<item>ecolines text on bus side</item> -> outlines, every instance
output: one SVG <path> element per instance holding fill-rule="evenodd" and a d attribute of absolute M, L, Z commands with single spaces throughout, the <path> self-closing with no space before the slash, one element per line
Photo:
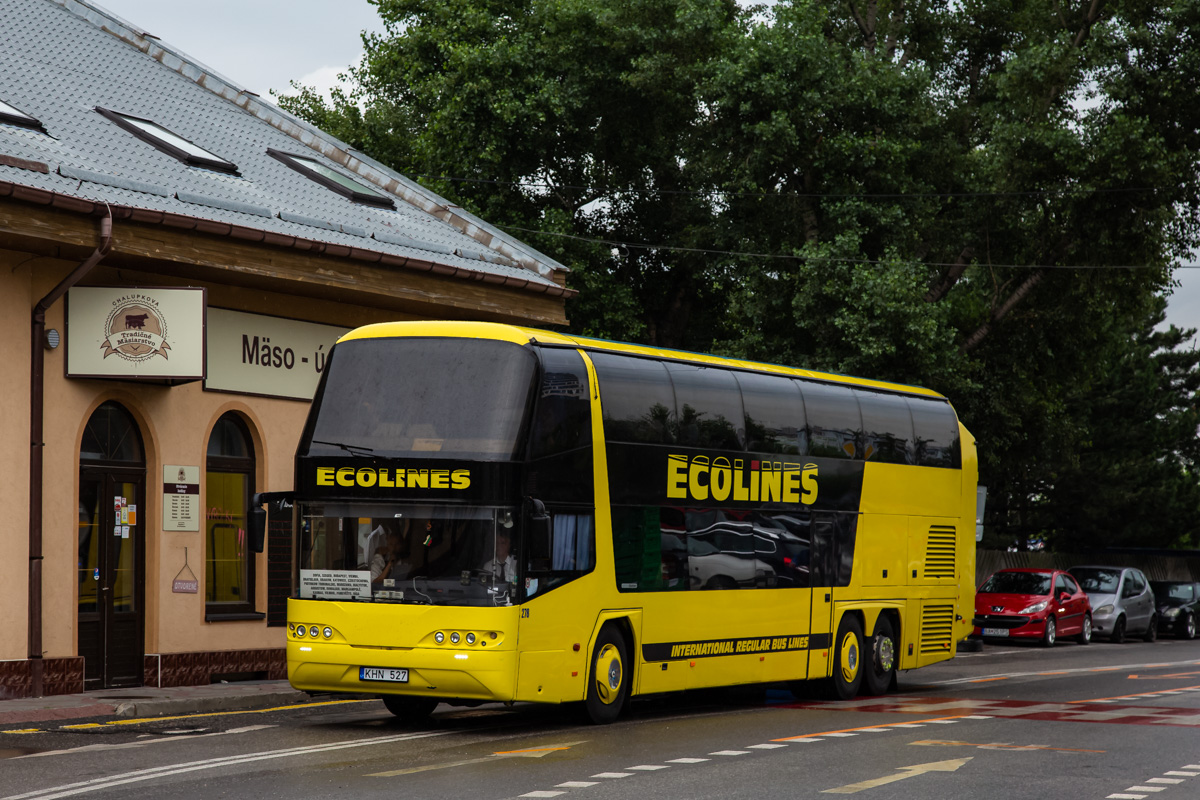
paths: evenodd
<path fill-rule="evenodd" d="M 421 469 L 353 467 L 316 467 L 317 486 L 357 487 L 452 489 L 467 489 L 471 484 L 470 469 Z"/>
<path fill-rule="evenodd" d="M 711 499 L 718 501 L 776 502 L 811 505 L 816 502 L 818 491 L 818 466 L 812 463 L 779 462 L 728 458 L 724 456 L 684 455 L 670 454 L 667 463 L 667 497 L 700 501 Z"/>

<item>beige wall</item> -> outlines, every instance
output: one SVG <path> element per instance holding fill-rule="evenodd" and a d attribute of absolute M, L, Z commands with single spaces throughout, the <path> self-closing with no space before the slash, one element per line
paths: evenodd
<path fill-rule="evenodd" d="M 283 647 L 283 628 L 267 628 L 265 621 L 205 622 L 204 532 L 162 532 L 162 470 L 164 464 L 201 466 L 201 508 L 207 508 L 203 470 L 208 437 L 219 416 L 231 410 L 242 415 L 254 438 L 258 470 L 257 492 L 292 489 L 294 452 L 309 406 L 308 402 L 203 391 L 201 381 L 172 387 L 121 381 L 66 379 L 64 346 L 45 354 L 43 643 L 46 658 L 73 656 L 77 651 L 77 545 L 79 449 L 87 419 L 100 404 L 111 399 L 121 403 L 138 422 L 146 453 L 146 496 L 142 513 L 146 536 L 145 653 L 166 653 Z M 0 503 L 8 523 L 0 529 L 0 602 L 0 660 L 27 658 L 28 480 L 30 308 L 78 263 L 0 250 L 0 337 L 12 365 L 0 387 Z M 392 311 L 291 296 L 277 292 L 182 281 L 129 269 L 118 260 L 108 260 L 82 282 L 95 285 L 205 285 L 211 305 L 352 327 L 371 322 L 407 317 Z M 171 583 L 184 565 L 186 547 L 188 566 L 201 583 L 198 594 L 172 593 Z M 266 612 L 266 553 L 257 556 L 256 610 Z M 62 299 L 48 310 L 46 324 L 66 335 Z"/>
<path fill-rule="evenodd" d="M 28 655 L 27 629 L 28 607 L 28 540 L 29 392 L 29 343 L 32 303 L 28 300 L 30 293 L 31 255 L 0 250 L 0 341 L 5 354 L 3 376 L 0 382 L 0 506 L 4 515 L 4 523 L 0 527 L 0 599 L 4 611 L 0 615 L 0 660 L 25 659 Z"/>

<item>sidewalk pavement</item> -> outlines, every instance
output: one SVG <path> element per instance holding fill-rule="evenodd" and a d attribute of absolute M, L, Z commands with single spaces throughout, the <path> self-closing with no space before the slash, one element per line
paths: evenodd
<path fill-rule="evenodd" d="M 61 695 L 38 698 L 0 698 L 0 725 L 109 716 L 123 718 L 138 718 L 266 708 L 320 702 L 307 693 L 293 689 L 286 681 L 246 681 L 172 688 L 140 687 L 100 690 L 70 695 Z"/>

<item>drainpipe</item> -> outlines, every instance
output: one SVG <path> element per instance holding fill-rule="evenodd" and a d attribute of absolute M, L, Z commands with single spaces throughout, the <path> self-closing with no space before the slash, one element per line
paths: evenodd
<path fill-rule="evenodd" d="M 100 225 L 101 240 L 94 252 L 33 307 L 31 325 L 31 391 L 29 525 L 28 636 L 32 697 L 44 696 L 44 669 L 42 635 L 43 492 L 44 372 L 44 358 L 45 314 L 48 309 L 107 255 L 112 244 L 112 214 L 109 208 Z"/>

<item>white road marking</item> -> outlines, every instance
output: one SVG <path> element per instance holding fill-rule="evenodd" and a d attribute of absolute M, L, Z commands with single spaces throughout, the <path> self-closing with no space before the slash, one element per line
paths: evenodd
<path fill-rule="evenodd" d="M 245 763 L 321 753 L 340 750 L 445 735 L 450 731 L 440 731 L 394 735 L 269 751 L 188 762 L 145 769 L 54 787 L 50 787 L 4 798 L 0 800 L 52 800 L 154 779 L 204 770 L 233 766 Z"/>
<path fill-rule="evenodd" d="M 665 765 L 638 765 L 625 768 L 629 770 L 646 771 L 655 771 L 670 768 Z"/>
<path fill-rule="evenodd" d="M 628 777 L 632 776 L 635 773 L 615 772 L 602 772 L 604 773 L 595 774 L 589 777 L 604 779 L 614 779 Z"/>
<path fill-rule="evenodd" d="M 140 748 L 152 745 L 185 741 L 196 738 L 203 738 L 252 732 L 277 727 L 273 725 L 254 725 L 217 732 L 189 735 L 181 734 L 165 738 L 152 738 L 117 744 L 100 743 L 72 748 L 34 753 L 16 758 L 38 758 L 66 754 Z"/>
<path fill-rule="evenodd" d="M 520 797 L 531 798 L 550 798 L 559 796 L 564 794 L 567 792 L 557 791 L 553 791 L 539 790 L 520 795 Z"/>
<path fill-rule="evenodd" d="M 1107 795 L 1107 800 L 1144 800 L 1148 796 L 1143 794 L 1120 793 Z"/>
<path fill-rule="evenodd" d="M 563 783 L 557 784 L 555 788 L 585 788 L 598 785 L 598 782 L 580 781 L 569 781 Z"/>
<path fill-rule="evenodd" d="M 710 753 L 708 755 L 725 756 L 734 756 L 748 754 L 749 751 L 741 750 L 723 750 Z"/>
<path fill-rule="evenodd" d="M 1145 781 L 1148 783 L 1160 783 L 1174 785 L 1185 782 L 1181 779 L 1175 778 L 1152 778 Z"/>
<path fill-rule="evenodd" d="M 1126 791 L 1135 792 L 1143 791 L 1154 792 L 1159 792 L 1163 791 L 1168 787 L 1160 786 L 1145 786 L 1139 785 L 1137 786 L 1128 787 Z"/>
<path fill-rule="evenodd" d="M 855 733 L 843 732 L 835 732 L 833 733 L 826 733 L 821 735 L 823 736 L 840 738 L 844 738 L 851 737 L 859 735 Z"/>
<path fill-rule="evenodd" d="M 678 758 L 669 760 L 669 763 L 692 764 L 709 761 L 711 759 L 703 758 Z"/>
<path fill-rule="evenodd" d="M 773 749 L 784 748 L 789 745 L 783 744 L 766 743 L 762 744 L 759 744 L 747 746 L 751 749 Z"/>
<path fill-rule="evenodd" d="M 1164 775 L 1171 776 L 1196 777 L 1200 772 L 1184 771 L 1168 771 L 1163 773 Z"/>

